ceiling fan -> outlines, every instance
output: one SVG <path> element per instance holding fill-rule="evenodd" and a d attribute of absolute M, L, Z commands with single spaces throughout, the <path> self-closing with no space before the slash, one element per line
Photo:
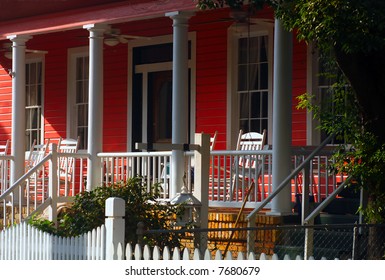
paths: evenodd
<path fill-rule="evenodd" d="M 243 9 L 237 10 L 233 9 L 235 10 L 230 10 L 229 15 L 228 17 L 221 18 L 203 22 L 197 23 L 198 25 L 205 24 L 209 24 L 221 22 L 232 22 L 239 26 L 254 25 L 270 25 L 274 23 L 273 19 L 264 18 L 252 17 L 253 12 L 247 9 Z"/>
<path fill-rule="evenodd" d="M 12 43 L 10 42 L 6 42 L 8 43 L 3 43 L 3 45 L 0 51 L 4 52 L 4 56 L 9 59 L 12 59 Z M 28 53 L 43 54 L 45 54 L 49 52 L 47 51 L 41 50 L 29 49 L 24 50 Z"/>
<path fill-rule="evenodd" d="M 104 43 L 109 46 L 115 46 L 120 43 L 126 44 L 130 39 L 149 39 L 149 37 L 139 36 L 133 35 L 121 34 L 120 29 L 115 28 L 111 28 L 110 30 L 105 33 L 105 36 Z"/>

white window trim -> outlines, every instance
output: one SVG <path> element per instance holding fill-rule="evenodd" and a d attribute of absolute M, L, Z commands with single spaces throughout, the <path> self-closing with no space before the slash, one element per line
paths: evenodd
<path fill-rule="evenodd" d="M 132 90 L 133 62 L 133 48 L 138 47 L 156 45 L 167 43 L 172 43 L 173 39 L 173 35 L 166 35 L 164 36 L 152 37 L 151 40 L 145 39 L 147 38 L 131 40 L 128 43 L 128 85 L 127 92 L 128 96 L 127 101 L 127 147 L 128 151 L 131 151 L 132 143 L 132 102 L 132 98 L 133 94 Z M 191 137 L 190 142 L 194 143 L 195 139 L 196 115 L 196 32 L 188 32 L 188 38 L 191 43 L 191 57 L 188 63 L 191 75 L 190 96 L 190 128 L 191 126 L 190 133 Z M 172 62 L 167 62 L 163 63 L 156 63 L 136 66 L 137 70 L 141 72 L 145 72 L 158 71 L 155 69 L 172 70 Z M 147 132 L 143 131 L 142 135 L 143 139 L 147 139 Z M 143 124 L 146 123 L 147 116 L 143 116 Z M 143 108 L 147 106 L 147 104 L 143 104 Z M 143 109 L 143 114 L 145 113 Z"/>
<path fill-rule="evenodd" d="M 44 114 L 45 110 L 44 111 L 45 89 L 45 56 L 44 54 L 34 53 L 28 53 L 30 54 L 26 54 L 26 64 L 28 64 L 36 62 L 41 62 L 42 66 L 42 81 L 41 79 L 42 86 L 42 90 L 41 103 L 42 101 L 41 108 L 41 134 L 40 136 L 42 141 L 44 141 L 45 129 L 45 118 Z M 42 143 L 36 143 L 39 144 L 44 144 Z"/>
<path fill-rule="evenodd" d="M 67 77 L 67 112 L 66 131 L 67 137 L 73 138 L 77 138 L 76 123 L 76 114 L 74 114 L 75 103 L 76 97 L 75 95 L 76 91 L 76 85 L 74 82 L 76 78 L 76 60 L 78 57 L 89 56 L 89 49 L 88 45 L 83 47 L 80 47 L 68 49 L 67 60 L 68 58 Z"/>
<path fill-rule="evenodd" d="M 269 142 L 272 140 L 273 110 L 273 63 L 274 43 L 273 28 L 274 28 L 273 23 L 263 22 L 256 25 L 251 25 L 249 31 L 247 26 L 240 26 L 235 23 L 229 27 L 228 31 L 227 76 L 227 145 L 227 149 L 234 149 L 236 145 L 237 139 L 239 132 L 239 107 L 237 95 L 233 93 L 237 91 L 238 74 L 237 76 L 238 48 L 238 39 L 242 37 L 250 35 L 250 36 L 267 35 L 268 37 L 268 67 L 269 71 L 268 80 L 268 127 L 267 131 Z"/>

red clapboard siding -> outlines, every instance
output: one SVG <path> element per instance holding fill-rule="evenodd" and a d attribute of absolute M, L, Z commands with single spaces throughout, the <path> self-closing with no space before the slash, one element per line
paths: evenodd
<path fill-rule="evenodd" d="M 53 140 L 60 137 L 64 138 L 68 137 L 66 128 L 67 122 L 67 48 L 68 44 L 71 40 L 71 32 L 61 32 L 63 33 L 45 34 L 33 39 L 30 44 L 37 44 L 31 47 L 41 48 L 48 51 L 45 57 L 45 81 L 44 104 L 44 109 L 45 125 L 44 130 L 45 134 L 45 138 Z"/>
<path fill-rule="evenodd" d="M 227 27 L 223 24 L 214 24 L 219 29 L 212 29 L 207 27 L 198 31 L 197 36 L 197 80 L 197 96 L 196 100 L 197 104 L 196 115 L 196 131 L 212 134 L 216 131 L 219 131 L 217 149 L 221 149 L 225 148 L 226 126 L 226 92 L 227 44 Z"/>
<path fill-rule="evenodd" d="M 0 144 L 4 144 L 6 140 L 11 139 L 11 128 L 12 110 L 11 105 L 12 107 L 12 81 L 10 76 L 8 73 L 8 69 L 12 67 L 10 67 L 10 60 L 1 55 L 0 62 Z"/>
<path fill-rule="evenodd" d="M 127 85 L 127 74 L 128 62 L 127 45 L 121 44 L 114 47 L 106 47 L 104 50 L 104 94 L 103 131 L 103 151 L 109 152 L 114 151 L 127 151 Z"/>
<path fill-rule="evenodd" d="M 293 78 L 292 87 L 293 85 L 292 93 L 293 97 L 292 118 L 292 144 L 297 146 L 298 145 L 306 145 L 306 110 L 301 110 L 297 109 L 298 101 L 296 97 L 306 92 L 306 78 L 307 80 L 306 71 L 307 71 L 306 66 L 307 54 L 306 45 L 297 41 L 294 35 L 293 44 Z"/>

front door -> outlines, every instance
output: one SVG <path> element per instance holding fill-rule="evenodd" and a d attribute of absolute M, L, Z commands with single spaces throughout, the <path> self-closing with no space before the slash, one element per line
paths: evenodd
<path fill-rule="evenodd" d="M 135 143 L 171 143 L 172 137 L 172 68 L 173 50 L 171 42 L 163 42 L 165 43 L 146 45 L 139 45 L 132 48 L 132 60 L 133 66 L 132 85 L 132 133 L 131 138 L 132 150 L 135 150 Z M 189 117 L 188 124 L 189 138 L 191 133 L 191 127 L 193 127 L 191 112 L 192 101 L 195 95 L 192 95 L 191 86 L 192 72 L 190 68 L 189 73 Z M 189 48 L 189 59 L 191 55 L 191 45 Z"/>
<path fill-rule="evenodd" d="M 164 71 L 160 71 L 148 73 L 148 111 L 148 123 L 147 132 L 148 130 L 147 141 L 150 143 L 170 143 L 172 136 L 172 70 L 166 70 Z"/>

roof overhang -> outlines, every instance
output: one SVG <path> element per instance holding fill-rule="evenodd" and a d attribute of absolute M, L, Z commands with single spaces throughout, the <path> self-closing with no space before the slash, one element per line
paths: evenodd
<path fill-rule="evenodd" d="M 11 35 L 34 35 L 47 33 L 81 28 L 85 25 L 89 24 L 106 23 L 111 24 L 165 16 L 165 13 L 175 11 L 196 10 L 196 4 L 191 0 L 180 0 L 176 1 L 164 0 L 157 1 L 135 0 L 87 7 L 78 9 L 67 10 L 62 12 L 56 12 L 44 15 L 34 16 L 8 21 L 0 22 L 0 39 L 5 39 Z"/>

